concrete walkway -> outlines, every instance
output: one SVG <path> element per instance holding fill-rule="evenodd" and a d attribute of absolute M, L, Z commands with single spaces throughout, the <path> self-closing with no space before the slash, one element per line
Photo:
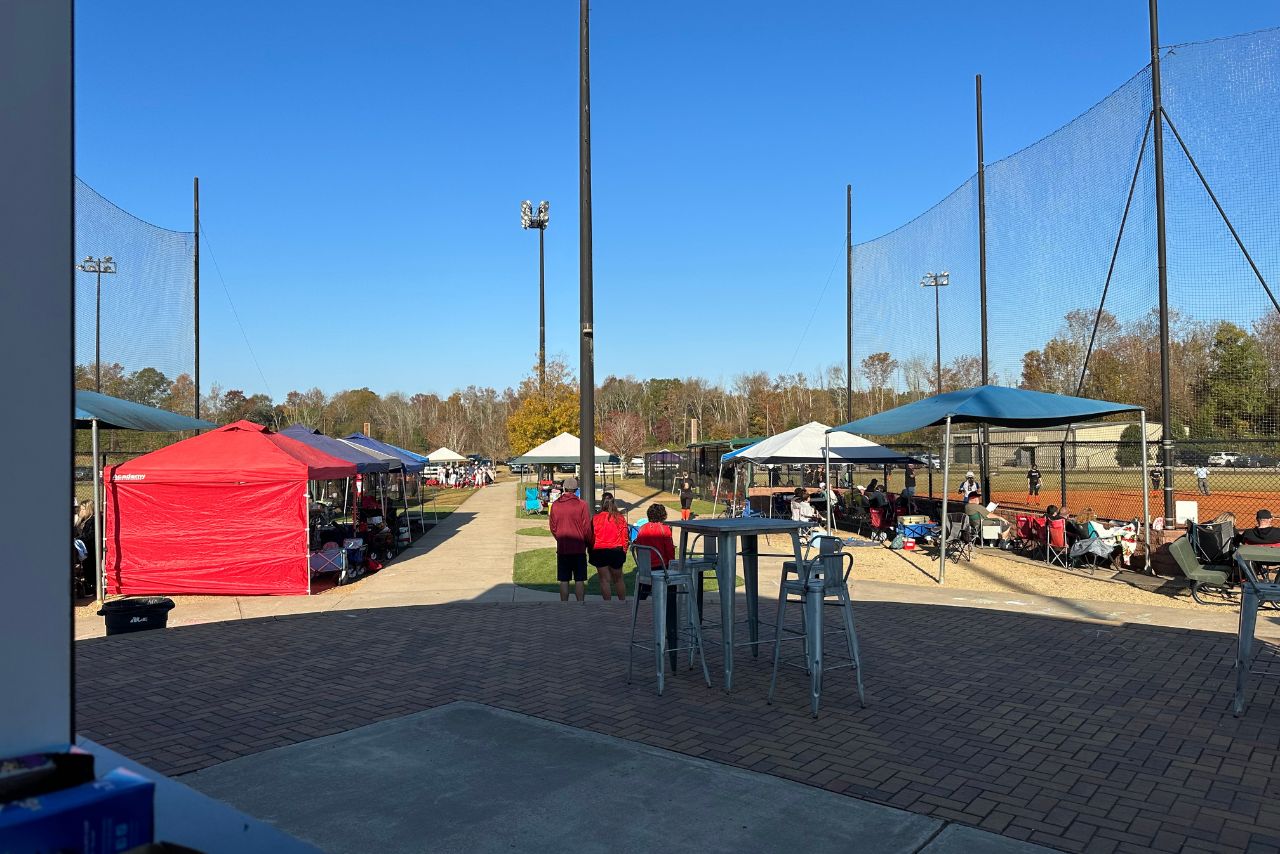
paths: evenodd
<path fill-rule="evenodd" d="M 815 854 L 856 851 L 868 854 L 1032 854 L 1050 849 L 958 824 L 787 780 L 475 703 L 460 702 L 230 761 L 182 777 L 184 784 L 248 811 L 328 852 L 450 852 L 803 851 Z M 356 791 L 374 809 L 338 808 L 337 794 Z"/>

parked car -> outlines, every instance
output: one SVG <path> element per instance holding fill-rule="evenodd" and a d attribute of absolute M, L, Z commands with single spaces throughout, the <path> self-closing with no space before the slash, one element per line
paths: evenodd
<path fill-rule="evenodd" d="M 938 470 L 942 470 L 942 461 L 940 456 L 932 453 L 914 454 L 916 459 L 920 460 L 923 465 L 927 468 Z"/>
<path fill-rule="evenodd" d="M 1233 452 L 1220 451 L 1222 452 L 1216 452 L 1210 455 L 1207 460 L 1207 465 L 1214 466 L 1231 466 L 1240 458 L 1240 454 Z"/>
<path fill-rule="evenodd" d="M 93 478 L 93 471 L 91 466 L 74 466 L 74 478 L 76 482 L 91 482 Z"/>
<path fill-rule="evenodd" d="M 532 473 L 534 467 L 528 464 L 514 463 L 509 463 L 508 466 L 511 473 L 513 474 Z"/>
<path fill-rule="evenodd" d="M 1194 450 L 1181 450 L 1178 455 L 1178 464 L 1185 466 L 1196 466 L 1209 464 L 1210 453 Z"/>
<path fill-rule="evenodd" d="M 1280 464 L 1280 459 L 1274 456 L 1258 454 L 1239 456 L 1228 464 L 1233 467 L 1248 468 L 1274 467 Z"/>

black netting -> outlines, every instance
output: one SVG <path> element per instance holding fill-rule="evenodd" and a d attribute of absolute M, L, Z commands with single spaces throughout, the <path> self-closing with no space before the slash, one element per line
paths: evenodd
<path fill-rule="evenodd" d="M 80 266 L 87 257 L 100 260 L 110 255 L 115 272 L 101 275 L 101 380 L 103 393 L 189 413 L 193 410 L 194 330 L 194 233 L 161 228 L 128 214 L 78 179 L 76 183 L 76 257 L 72 262 Z M 92 389 L 95 384 L 95 296 L 98 274 L 76 270 L 75 356 L 78 387 Z"/>
<path fill-rule="evenodd" d="M 986 167 L 989 355 L 992 382 L 1141 404 L 1158 423 L 1161 402 L 1154 160 L 1149 67 L 1067 125 L 1015 154 Z M 1280 29 L 1176 47 L 1164 51 L 1162 96 L 1169 121 L 1164 127 L 1171 368 L 1170 404 L 1175 439 L 1238 441 L 1280 439 L 1280 313 L 1235 241 L 1178 140 L 1180 136 L 1273 293 L 1280 280 Z M 950 271 L 950 285 L 941 292 L 943 388 L 976 385 L 975 367 L 981 346 L 977 256 L 978 234 L 976 179 L 971 179 L 929 211 L 894 232 L 855 247 L 854 359 L 865 407 L 873 411 L 934 391 L 933 293 L 918 284 L 926 272 Z"/>

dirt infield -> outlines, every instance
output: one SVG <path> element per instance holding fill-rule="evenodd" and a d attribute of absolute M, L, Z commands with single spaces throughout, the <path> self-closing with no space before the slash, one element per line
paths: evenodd
<path fill-rule="evenodd" d="M 1274 492 L 1216 492 L 1208 496 L 1175 491 L 1175 500 L 1193 500 L 1198 502 L 1198 520 L 1208 521 L 1224 511 L 1234 513 L 1239 527 L 1252 527 L 1254 515 L 1259 508 L 1267 508 L 1280 512 L 1280 495 Z M 1122 490 L 1075 488 L 1069 486 L 1067 492 L 1067 505 L 1075 514 L 1090 507 L 1100 518 L 1126 520 L 1142 516 L 1142 493 L 1136 489 Z M 992 497 L 1003 509 L 1042 512 L 1047 504 L 1058 504 L 1061 496 L 1058 488 L 1041 490 L 1038 503 L 1028 497 L 1025 492 L 995 491 Z M 1159 515 L 1163 506 L 1163 493 L 1149 492 L 1149 507 L 1153 516 Z"/>

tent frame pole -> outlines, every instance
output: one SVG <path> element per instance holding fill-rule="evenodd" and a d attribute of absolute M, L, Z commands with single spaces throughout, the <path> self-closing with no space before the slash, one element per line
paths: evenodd
<path fill-rule="evenodd" d="M 949 534 L 948 527 L 949 519 L 948 514 L 949 496 L 952 416 L 948 415 L 945 422 L 942 495 L 940 525 L 939 556 L 939 584 L 945 584 L 946 547 Z"/>
<path fill-rule="evenodd" d="M 828 520 L 827 518 L 829 530 L 833 533 L 837 533 L 835 510 L 834 491 L 832 487 L 830 452 L 830 432 L 825 432 L 824 437 L 825 493 Z"/>
<path fill-rule="evenodd" d="M 1147 453 L 1147 441 L 1146 418 L 1145 410 L 1140 410 L 1140 448 L 1142 481 L 1140 486 L 1142 497 L 1142 509 L 1143 513 L 1141 526 L 1143 536 L 1145 569 L 1148 574 L 1154 574 L 1152 567 L 1150 535 L 1150 510 L 1149 477 Z"/>
<path fill-rule="evenodd" d="M 713 493 L 713 504 L 712 517 L 716 517 L 716 512 L 718 505 L 718 498 L 720 486 L 722 481 L 724 464 L 722 455 L 719 463 L 715 489 Z"/>
<path fill-rule="evenodd" d="M 99 420 L 95 418 L 91 421 L 92 453 L 93 457 L 92 472 L 93 479 L 92 483 L 94 518 L 94 554 L 96 598 L 100 606 L 105 600 L 105 581 L 103 561 L 103 551 L 104 533 L 101 491 L 101 476 L 99 442 Z"/>

